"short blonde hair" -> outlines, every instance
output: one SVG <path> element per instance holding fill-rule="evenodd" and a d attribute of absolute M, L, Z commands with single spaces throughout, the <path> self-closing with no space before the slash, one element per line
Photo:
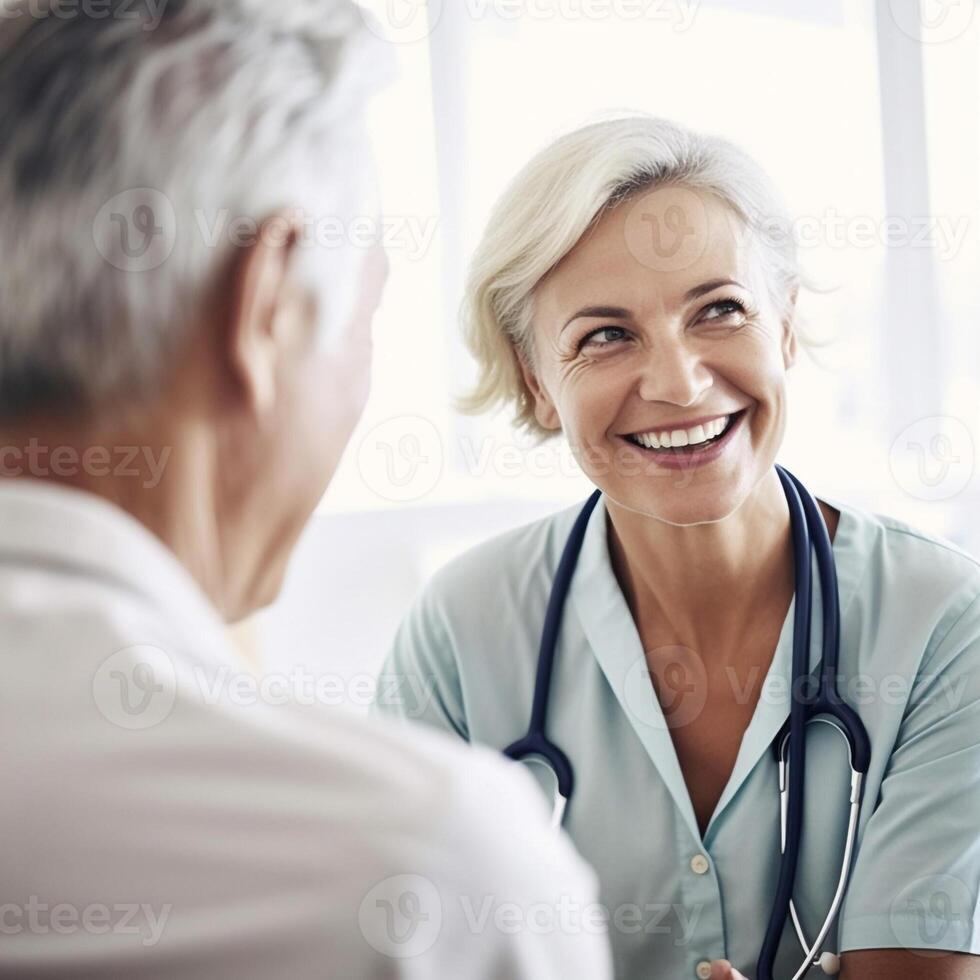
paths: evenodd
<path fill-rule="evenodd" d="M 670 183 L 717 194 L 755 235 L 771 299 L 782 317 L 792 314 L 795 294 L 802 281 L 790 217 L 771 179 L 759 165 L 734 144 L 717 137 L 700 134 L 667 120 L 643 114 L 595 122 L 564 135 L 542 150 L 513 178 L 496 204 L 470 265 L 461 312 L 465 341 L 480 371 L 474 389 L 457 400 L 459 410 L 476 415 L 501 403 L 514 406 L 516 425 L 543 438 L 557 434 L 541 427 L 534 416 L 534 400 L 520 370 L 521 357 L 533 368 L 532 323 L 534 290 L 546 275 L 565 257 L 604 211 L 637 192 Z"/>

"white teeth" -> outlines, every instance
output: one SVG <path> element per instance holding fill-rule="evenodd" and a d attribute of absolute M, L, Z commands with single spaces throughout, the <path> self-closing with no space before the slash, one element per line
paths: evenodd
<path fill-rule="evenodd" d="M 657 449 L 661 448 L 661 442 L 655 433 L 647 433 L 645 434 L 639 434 L 632 437 L 638 443 L 648 449 Z"/>
<path fill-rule="evenodd" d="M 635 434 L 631 438 L 644 447 L 650 449 L 681 447 L 703 443 L 721 433 L 728 424 L 730 417 L 726 415 L 715 420 L 686 429 L 679 429 L 670 431 L 664 430 L 658 434 L 653 432 Z"/>

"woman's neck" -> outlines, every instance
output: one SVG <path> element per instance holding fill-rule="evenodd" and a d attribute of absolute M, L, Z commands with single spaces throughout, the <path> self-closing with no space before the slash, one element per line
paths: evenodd
<path fill-rule="evenodd" d="M 735 662 L 740 651 L 755 646 L 746 640 L 771 630 L 774 621 L 783 621 L 794 592 L 794 559 L 789 510 L 775 470 L 771 480 L 764 481 L 744 503 L 724 520 L 696 525 L 674 525 L 607 502 L 609 557 L 645 646 L 683 645 L 716 662 Z M 839 513 L 820 503 L 832 540 Z"/>

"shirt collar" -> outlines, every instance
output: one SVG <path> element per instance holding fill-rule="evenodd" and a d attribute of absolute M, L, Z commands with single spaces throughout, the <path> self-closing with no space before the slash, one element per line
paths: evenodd
<path fill-rule="evenodd" d="M 158 537 L 120 506 L 90 492 L 36 479 L 4 478 L 0 480 L 0 561 L 22 560 L 37 564 L 46 562 L 64 569 L 75 569 L 81 575 L 106 581 L 122 590 L 139 595 L 155 607 L 171 627 L 192 640 L 195 649 L 221 649 L 230 654 L 225 624 L 195 579 Z"/>
<path fill-rule="evenodd" d="M 695 841 L 702 840 L 668 724 L 651 685 L 642 644 L 629 609 L 611 565 L 607 536 L 607 512 L 603 496 L 591 515 L 570 589 L 570 600 L 577 613 L 586 636 L 617 700 L 668 788 Z M 718 819 L 789 716 L 793 631 L 796 601 L 794 595 L 782 627 L 777 646 L 754 713 L 741 744 L 734 768 L 706 831 L 705 844 L 711 838 Z M 841 514 L 832 545 L 836 565 L 842 624 L 862 571 L 862 563 L 858 561 L 860 525 L 857 513 L 845 503 L 820 495 Z M 811 615 L 810 669 L 814 672 L 822 660 L 822 598 L 815 556 L 812 560 L 813 588 L 813 611 Z M 847 654 L 842 644 L 842 669 Z"/>

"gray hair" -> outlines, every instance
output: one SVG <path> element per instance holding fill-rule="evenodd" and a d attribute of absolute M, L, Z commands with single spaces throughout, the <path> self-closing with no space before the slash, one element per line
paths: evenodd
<path fill-rule="evenodd" d="M 476 414 L 502 402 L 514 408 L 517 425 L 543 438 L 556 434 L 540 427 L 534 416 L 534 400 L 521 374 L 519 357 L 533 367 L 532 327 L 534 290 L 607 209 L 638 192 L 668 183 L 713 193 L 725 202 L 750 233 L 750 242 L 760 256 L 770 297 L 780 316 L 788 316 L 797 287 L 813 285 L 804 280 L 797 258 L 791 219 L 773 184 L 762 168 L 738 147 L 722 138 L 701 134 L 664 119 L 638 114 L 595 122 L 560 137 L 535 156 L 510 182 L 493 210 L 481 240 L 472 259 L 461 311 L 465 340 L 478 365 L 478 379 L 472 392 L 458 400 L 459 409 Z M 799 336 L 802 343 L 819 346 L 818 342 Z"/>
<path fill-rule="evenodd" d="M 87 13 L 54 0 L 0 0 L 0 420 L 52 413 L 91 414 L 144 401 L 160 389 L 191 325 L 206 314 L 231 269 L 237 243 L 216 230 L 233 218 L 259 223 L 294 205 L 344 221 L 368 191 L 353 177 L 368 169 L 356 158 L 363 102 L 375 84 L 366 62 L 380 47 L 349 0 L 293 0 L 288 4 L 253 0 L 102 0 Z M 337 314 L 337 292 L 345 278 L 329 268 L 345 261 L 340 247 L 316 256 L 300 249 L 300 275 L 322 302 Z M 158 251 L 133 249 L 128 235 L 142 231 Z"/>

